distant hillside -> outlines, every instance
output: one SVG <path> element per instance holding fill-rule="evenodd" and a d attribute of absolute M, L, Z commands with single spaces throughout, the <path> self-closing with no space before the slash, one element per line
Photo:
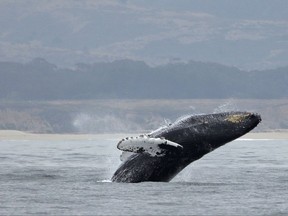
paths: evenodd
<path fill-rule="evenodd" d="M 60 100 L 65 99 L 69 100 L 96 99 L 168 99 L 190 99 L 205 98 L 214 99 L 237 98 L 264 99 L 279 99 L 288 97 L 288 67 L 262 71 L 242 71 L 236 68 L 213 63 L 206 63 L 190 61 L 189 63 L 168 64 L 163 66 L 151 67 L 143 62 L 124 60 L 107 63 L 83 64 L 77 64 L 74 69 L 63 68 L 59 68 L 43 59 L 38 58 L 28 63 L 0 62 L 0 100 Z"/>
<path fill-rule="evenodd" d="M 163 99 L 159 100 L 126 100 L 113 99 L 109 100 L 101 100 L 45 101 L 4 101 L 0 102 L 0 130 L 16 130 L 33 132 L 38 133 L 140 133 L 147 132 L 174 121 L 178 118 L 190 114 L 208 113 L 240 110 L 261 113 L 262 121 L 254 131 L 275 131 L 284 130 L 288 131 L 288 99 L 270 100 L 240 99 L 217 99 L 213 100 L 209 99 L 167 100 Z"/>

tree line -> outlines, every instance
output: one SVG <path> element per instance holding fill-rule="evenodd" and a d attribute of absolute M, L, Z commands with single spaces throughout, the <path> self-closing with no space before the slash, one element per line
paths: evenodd
<path fill-rule="evenodd" d="M 74 68 L 60 68 L 55 65 L 48 62 L 44 59 L 38 58 L 28 63 L 0 62 L 0 100 L 71 100 L 94 99 L 185 99 L 207 98 L 212 99 L 237 98 L 274 99 L 288 98 L 288 67 L 284 67 L 271 70 L 253 71 L 244 71 L 234 67 L 230 67 L 214 63 L 197 62 L 193 61 L 186 63 L 174 63 L 152 67 L 140 61 L 126 60 L 122 60 L 111 62 L 103 62 L 91 64 L 86 64 L 82 63 L 76 64 Z"/>

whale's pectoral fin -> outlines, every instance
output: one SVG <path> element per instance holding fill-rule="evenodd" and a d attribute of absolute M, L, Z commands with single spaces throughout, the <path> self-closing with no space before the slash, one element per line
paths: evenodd
<path fill-rule="evenodd" d="M 123 139 L 118 143 L 117 147 L 119 150 L 136 153 L 147 153 L 151 155 L 152 156 L 163 156 L 168 152 L 178 152 L 182 150 L 183 148 L 182 146 L 174 142 L 167 140 L 163 138 L 153 138 L 146 136 L 140 136 L 138 137 L 134 137 Z"/>

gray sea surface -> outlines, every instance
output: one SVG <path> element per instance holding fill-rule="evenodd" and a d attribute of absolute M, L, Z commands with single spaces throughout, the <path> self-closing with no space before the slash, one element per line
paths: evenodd
<path fill-rule="evenodd" d="M 0 215 L 228 215 L 288 215 L 288 140 L 259 140 L 239 139 L 220 148 L 191 164 L 169 183 L 155 182 L 135 183 L 113 183 L 108 181 L 120 163 L 119 157 L 120 153 L 116 148 L 117 140 L 102 135 L 101 139 L 78 141 L 30 141 L 20 140 L 0 141 Z"/>

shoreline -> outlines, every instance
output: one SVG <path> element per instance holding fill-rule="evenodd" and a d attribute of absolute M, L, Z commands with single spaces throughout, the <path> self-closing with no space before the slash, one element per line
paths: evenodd
<path fill-rule="evenodd" d="M 123 137 L 132 136 L 136 136 L 140 134 L 122 133 L 117 133 L 95 134 L 41 134 L 25 132 L 20 131 L 8 130 L 0 130 L 0 141 L 26 140 L 30 141 L 37 140 L 60 141 L 87 141 L 103 139 L 107 139 L 108 136 L 112 138 L 108 138 L 110 139 L 115 139 L 115 141 L 122 139 Z M 288 131 L 277 131 L 273 132 L 251 132 L 246 134 L 239 138 L 240 139 L 269 139 L 288 140 Z"/>

